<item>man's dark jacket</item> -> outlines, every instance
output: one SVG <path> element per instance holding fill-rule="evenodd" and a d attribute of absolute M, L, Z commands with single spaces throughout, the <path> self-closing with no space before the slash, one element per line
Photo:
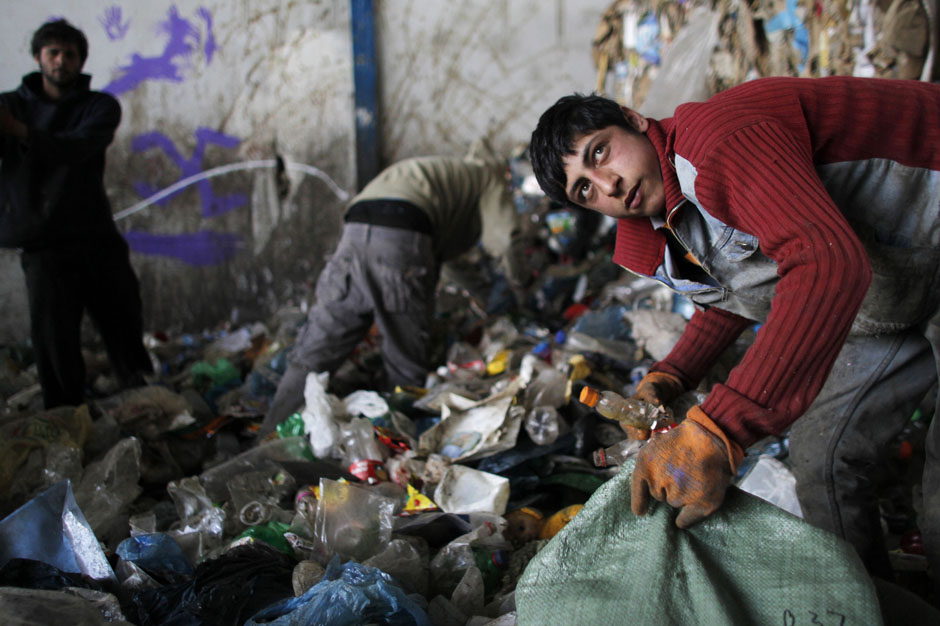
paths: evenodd
<path fill-rule="evenodd" d="M 121 107 L 111 95 L 89 90 L 90 76 L 82 74 L 71 92 L 61 100 L 53 101 L 44 96 L 41 73 L 25 75 L 19 89 L 0 94 L 0 104 L 28 127 L 28 139 L 25 143 L 11 137 L 0 137 L 0 246 L 37 249 L 78 241 L 89 242 L 118 235 L 103 182 L 106 149 L 112 140 L 121 118 Z"/>

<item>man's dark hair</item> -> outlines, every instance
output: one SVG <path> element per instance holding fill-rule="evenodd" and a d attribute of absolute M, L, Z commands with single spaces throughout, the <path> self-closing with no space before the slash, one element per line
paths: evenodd
<path fill-rule="evenodd" d="M 566 206 L 571 204 L 565 192 L 566 178 L 563 161 L 564 157 L 574 154 L 575 143 L 586 134 L 611 126 L 619 126 L 631 132 L 637 132 L 628 123 L 621 108 L 615 101 L 595 94 L 585 95 L 576 93 L 561 98 L 542 114 L 530 140 L 529 155 L 537 181 L 544 192 L 553 200 Z"/>
<path fill-rule="evenodd" d="M 31 51 L 34 57 L 39 55 L 43 47 L 52 43 L 75 44 L 83 65 L 88 56 L 88 42 L 83 32 L 64 19 L 57 19 L 45 23 L 34 32 L 31 42 Z"/>

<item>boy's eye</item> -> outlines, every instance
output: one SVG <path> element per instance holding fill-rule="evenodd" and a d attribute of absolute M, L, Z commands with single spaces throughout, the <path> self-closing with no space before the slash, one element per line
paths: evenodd
<path fill-rule="evenodd" d="M 600 143 L 593 151 L 593 158 L 595 163 L 599 162 L 603 156 L 605 149 L 605 145 Z"/>
<path fill-rule="evenodd" d="M 578 194 L 579 199 L 583 201 L 586 199 L 587 195 L 590 190 L 590 182 L 584 180 L 580 185 L 578 189 Z"/>

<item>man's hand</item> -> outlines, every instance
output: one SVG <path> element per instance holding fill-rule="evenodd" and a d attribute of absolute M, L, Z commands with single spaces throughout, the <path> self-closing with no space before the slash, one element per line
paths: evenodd
<path fill-rule="evenodd" d="M 631 481 L 631 507 L 634 514 L 639 516 L 646 515 L 651 497 L 681 509 L 675 524 L 680 528 L 687 528 L 712 514 L 722 504 L 726 490 L 743 455 L 742 447 L 728 439 L 721 430 L 698 406 L 694 406 L 680 425 L 665 433 L 652 438 L 639 452 Z"/>
<path fill-rule="evenodd" d="M 24 141 L 27 136 L 27 127 L 18 120 L 4 107 L 0 105 L 0 134 L 15 137 Z"/>
<path fill-rule="evenodd" d="M 669 403 L 685 391 L 684 386 L 678 378 L 673 375 L 663 372 L 649 372 L 639 383 L 635 393 L 631 397 L 647 402 L 656 406 L 662 406 Z M 651 432 L 647 429 L 637 428 L 621 423 L 621 428 L 627 435 L 629 439 L 640 440 L 645 440 L 649 438 Z"/>

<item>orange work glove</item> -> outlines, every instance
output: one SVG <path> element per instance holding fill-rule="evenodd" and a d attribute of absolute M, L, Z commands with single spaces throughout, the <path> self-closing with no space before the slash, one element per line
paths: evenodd
<path fill-rule="evenodd" d="M 652 439 L 639 451 L 631 483 L 631 507 L 634 514 L 640 516 L 647 514 L 650 496 L 681 510 L 676 520 L 678 528 L 687 528 L 712 514 L 722 504 L 726 490 L 743 456 L 743 451 L 739 445 L 728 439 L 724 433 L 697 405 L 688 410 L 685 420 L 678 426 Z"/>
<path fill-rule="evenodd" d="M 630 397 L 642 400 L 657 406 L 668 404 L 685 391 L 684 386 L 676 376 L 663 372 L 650 372 L 639 382 L 635 393 Z M 640 440 L 647 440 L 651 434 L 649 430 L 621 424 L 621 428 L 627 435 L 629 439 Z"/>

